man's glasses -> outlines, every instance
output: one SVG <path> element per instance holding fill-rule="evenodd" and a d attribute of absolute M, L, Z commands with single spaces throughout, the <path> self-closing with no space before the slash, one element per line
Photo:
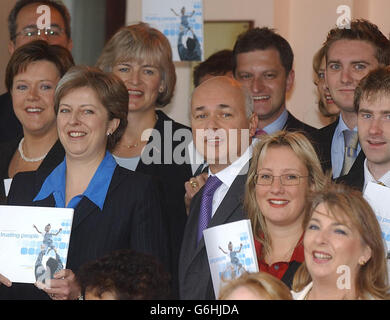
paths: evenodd
<path fill-rule="evenodd" d="M 260 185 L 272 185 L 274 180 L 274 178 L 279 178 L 281 184 L 285 186 L 290 186 L 299 185 L 300 183 L 300 179 L 302 178 L 306 178 L 309 176 L 302 176 L 294 174 L 286 174 L 279 176 L 274 176 L 269 174 L 261 173 L 257 173 L 254 178 L 256 178 L 254 180 L 255 184 Z"/>
<path fill-rule="evenodd" d="M 44 34 L 45 36 L 53 38 L 58 37 L 62 35 L 63 34 L 63 30 L 59 27 L 55 26 L 53 26 L 49 28 L 51 29 L 39 29 L 36 27 L 28 27 L 23 29 L 23 30 L 16 34 L 16 37 L 21 36 L 32 39 L 36 38 Z"/>

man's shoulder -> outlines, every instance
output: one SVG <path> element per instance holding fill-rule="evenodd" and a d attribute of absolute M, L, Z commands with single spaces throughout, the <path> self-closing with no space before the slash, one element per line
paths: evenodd
<path fill-rule="evenodd" d="M 288 131 L 303 131 L 310 134 L 318 130 L 316 128 L 309 125 L 301 121 L 295 117 L 288 111 L 288 117 L 286 122 L 285 129 Z"/>

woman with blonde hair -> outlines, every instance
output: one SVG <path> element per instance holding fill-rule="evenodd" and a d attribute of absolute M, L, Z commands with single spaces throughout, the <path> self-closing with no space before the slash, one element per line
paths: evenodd
<path fill-rule="evenodd" d="M 113 151 L 114 157 L 120 166 L 135 171 L 145 173 L 154 177 L 160 189 L 164 203 L 171 244 L 173 274 L 177 274 L 178 257 L 187 216 L 184 201 L 185 190 L 184 183 L 190 179 L 192 175 L 191 165 L 187 157 L 188 144 L 193 140 L 190 128 L 176 122 L 160 110 L 155 109 L 165 107 L 171 101 L 176 83 L 175 67 L 173 63 L 171 46 L 167 38 L 158 30 L 144 23 L 140 23 L 124 27 L 117 31 L 105 46 L 96 66 L 106 72 L 112 72 L 124 82 L 129 94 L 128 117 L 128 125 L 121 139 Z"/>
<path fill-rule="evenodd" d="M 302 133 L 294 132 L 279 131 L 274 134 L 262 137 L 261 141 L 255 146 L 246 184 L 244 206 L 251 221 L 254 234 L 259 270 L 269 273 L 278 278 L 291 287 L 293 276 L 300 264 L 304 261 L 302 240 L 303 236 L 303 224 L 308 195 L 313 191 L 321 190 L 324 178 L 321 166 L 313 147 L 309 141 Z"/>
<path fill-rule="evenodd" d="M 292 300 L 292 296 L 287 286 L 283 282 L 267 273 L 263 272 L 258 272 L 256 273 L 245 273 L 238 278 L 230 281 L 221 290 L 219 296 L 219 300 Z"/>
<path fill-rule="evenodd" d="M 293 285 L 293 299 L 300 300 L 379 299 L 390 299 L 385 249 L 381 235 L 381 230 L 376 217 L 371 207 L 363 197 L 361 192 L 341 184 L 328 184 L 324 191 L 313 194 L 305 221 L 305 234 L 304 238 L 305 260 L 295 275 Z"/>

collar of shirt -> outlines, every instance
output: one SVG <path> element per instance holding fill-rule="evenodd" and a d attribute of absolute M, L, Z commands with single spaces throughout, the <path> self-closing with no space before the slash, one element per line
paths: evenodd
<path fill-rule="evenodd" d="M 337 124 L 332 140 L 331 149 L 331 162 L 332 166 L 333 178 L 338 178 L 342 170 L 344 159 L 344 152 L 345 146 L 343 130 L 351 130 L 347 126 L 343 120 L 343 119 L 340 113 L 339 118 L 338 126 Z M 357 150 L 358 155 L 361 149 L 360 143 L 358 143 Z M 357 133 L 357 125 L 353 130 Z"/>
<path fill-rule="evenodd" d="M 376 183 L 380 182 L 384 184 L 385 186 L 390 187 L 390 171 L 389 171 L 386 173 L 378 180 L 375 179 L 370 172 L 367 165 L 367 157 L 364 161 L 364 184 L 363 193 L 365 189 L 368 183 L 368 182 L 372 182 Z"/>
<path fill-rule="evenodd" d="M 304 254 L 303 239 L 304 233 L 303 233 L 297 243 L 292 254 L 289 262 L 275 262 L 274 264 L 270 265 L 267 264 L 262 256 L 262 244 L 255 238 L 254 240 L 256 253 L 258 262 L 259 270 L 273 275 L 279 279 L 281 279 L 288 268 L 290 263 L 294 261 L 301 263 L 305 262 L 304 261 Z"/>
<path fill-rule="evenodd" d="M 87 197 L 91 201 L 103 211 L 103 206 L 113 174 L 117 164 L 112 155 L 107 151 L 103 159 L 83 194 L 76 196 L 70 200 L 67 207 L 74 208 L 78 205 L 83 196 Z M 42 200 L 53 194 L 56 203 L 56 207 L 65 207 L 65 192 L 66 170 L 66 158 L 59 164 L 45 180 L 38 194 L 33 201 Z"/>
<path fill-rule="evenodd" d="M 273 134 L 273 133 L 283 129 L 284 128 L 288 118 L 288 113 L 286 109 L 284 109 L 284 110 L 280 116 L 274 121 L 270 124 L 263 128 L 263 130 L 267 132 L 267 134 Z"/>
<path fill-rule="evenodd" d="M 217 188 L 214 194 L 212 204 L 212 218 L 222 202 L 227 193 L 228 193 L 229 189 L 233 182 L 244 167 L 245 165 L 249 166 L 249 161 L 252 155 L 253 144 L 253 140 L 252 143 L 247 149 L 241 157 L 236 160 L 230 165 L 226 168 L 215 174 L 222 182 L 221 186 Z M 209 167 L 208 174 L 213 176 Z"/>
<path fill-rule="evenodd" d="M 229 188 L 237 176 L 243 168 L 249 161 L 252 155 L 253 145 L 256 141 L 252 141 L 252 143 L 242 155 L 226 168 L 215 174 L 222 183 Z M 209 175 L 214 175 L 211 171 L 209 167 Z"/>

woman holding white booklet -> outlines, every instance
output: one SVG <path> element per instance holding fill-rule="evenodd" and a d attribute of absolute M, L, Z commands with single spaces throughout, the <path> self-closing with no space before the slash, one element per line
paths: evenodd
<path fill-rule="evenodd" d="M 13 299 L 44 299 L 49 297 L 57 300 L 76 299 L 83 295 L 74 275 L 82 264 L 99 258 L 117 249 L 131 249 L 153 255 L 167 267 L 169 263 L 168 243 L 158 190 L 150 177 L 119 167 L 108 150 L 112 150 L 127 126 L 128 92 L 121 80 L 114 75 L 106 74 L 98 69 L 85 67 L 74 67 L 68 71 L 58 84 L 55 94 L 55 110 L 57 117 L 58 136 L 65 150 L 65 159 L 44 180 L 37 172 L 19 173 L 14 178 L 8 198 L 8 204 L 48 207 L 65 207 L 74 208 L 74 215 L 70 238 L 66 269 L 56 273 L 48 286 L 40 286 L 41 290 L 32 285 L 16 283 L 9 288 L 0 286 L 0 298 Z"/>

